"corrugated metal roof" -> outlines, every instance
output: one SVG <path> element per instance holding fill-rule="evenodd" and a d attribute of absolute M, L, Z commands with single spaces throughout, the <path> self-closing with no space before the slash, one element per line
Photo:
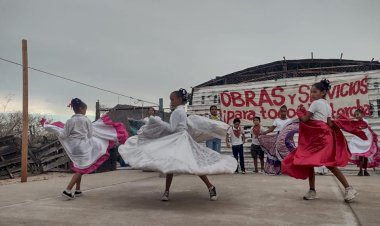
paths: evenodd
<path fill-rule="evenodd" d="M 300 59 L 298 60 L 284 60 L 256 66 L 222 76 L 217 76 L 216 78 L 195 86 L 197 88 L 208 86 L 213 86 L 231 84 L 235 84 L 244 82 L 269 80 L 285 78 L 312 76 L 341 73 L 346 72 L 354 72 L 363 71 L 380 70 L 380 61 L 365 61 L 333 59 Z"/>

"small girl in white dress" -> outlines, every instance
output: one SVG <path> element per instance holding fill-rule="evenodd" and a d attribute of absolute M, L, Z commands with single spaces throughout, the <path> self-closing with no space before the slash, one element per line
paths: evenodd
<path fill-rule="evenodd" d="M 118 142 L 122 144 L 126 141 L 128 135 L 123 124 L 121 123 L 113 123 L 107 115 L 93 123 L 85 116 L 87 108 L 87 105 L 78 98 L 74 98 L 69 105 L 73 110 L 75 114 L 65 124 L 58 122 L 48 124 L 45 119 L 41 120 L 42 124 L 47 131 L 55 134 L 72 162 L 71 168 L 75 173 L 64 191 L 63 190 L 62 196 L 68 199 L 72 199 L 82 194 L 81 189 L 81 179 L 83 174 L 90 173 L 94 171 L 109 158 L 109 150 L 114 147 L 115 142 Z M 76 185 L 76 191 L 72 192 L 74 185 Z"/>
<path fill-rule="evenodd" d="M 217 196 L 215 186 L 210 183 L 206 175 L 227 173 L 231 174 L 235 171 L 237 164 L 235 159 L 230 156 L 220 154 L 210 149 L 199 143 L 214 138 L 218 138 L 225 137 L 229 126 L 223 122 L 213 120 L 200 116 L 194 115 L 187 117 L 184 106 L 187 101 L 187 92 L 183 88 L 170 94 L 171 105 L 174 110 L 170 117 L 170 123 L 150 117 L 148 123 L 141 128 L 137 136 L 129 138 L 125 145 L 119 146 L 119 152 L 125 161 L 128 161 L 132 168 L 158 171 L 166 175 L 166 186 L 162 201 L 169 201 L 169 192 L 174 173 L 181 174 L 191 174 L 198 175 L 207 186 L 211 200 L 217 200 Z"/>

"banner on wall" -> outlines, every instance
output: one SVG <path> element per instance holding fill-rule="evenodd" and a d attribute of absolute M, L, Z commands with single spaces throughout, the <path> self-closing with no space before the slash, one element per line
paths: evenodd
<path fill-rule="evenodd" d="M 311 103 L 310 96 L 310 89 L 313 83 L 307 84 L 280 86 L 260 88 L 251 88 L 245 86 L 245 90 L 239 90 L 220 93 L 220 100 L 222 117 L 226 123 L 231 124 L 234 118 L 240 118 L 243 125 L 252 125 L 252 121 L 255 116 L 259 116 L 263 125 L 268 126 L 272 124 L 274 119 L 278 118 L 279 110 L 281 106 L 286 105 L 288 109 L 287 115 L 290 119 L 296 117 L 296 111 L 299 105 L 303 105 L 307 110 Z M 331 88 L 327 95 L 327 99 L 330 103 L 332 110 L 332 117 L 343 114 L 353 117 L 354 111 L 360 107 L 364 110 L 365 115 L 370 115 L 370 108 L 368 94 L 368 79 L 366 75 L 348 77 L 343 80 L 330 80 L 331 84 Z"/>

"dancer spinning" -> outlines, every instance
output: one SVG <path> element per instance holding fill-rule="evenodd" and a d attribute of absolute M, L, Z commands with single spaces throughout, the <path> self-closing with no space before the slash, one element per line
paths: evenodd
<path fill-rule="evenodd" d="M 356 136 L 351 139 L 349 143 L 349 149 L 352 154 L 351 161 L 356 164 L 360 169 L 357 176 L 369 176 L 371 175 L 367 172 L 367 168 L 374 168 L 380 165 L 380 157 L 379 148 L 377 144 L 378 140 L 377 136 L 368 124 L 368 121 L 363 118 L 363 112 L 360 108 L 354 111 L 354 118 L 359 121 L 364 121 L 366 125 L 363 129 L 368 139 L 369 140 L 364 140 Z M 364 174 L 362 173 L 364 168 Z"/>
<path fill-rule="evenodd" d="M 287 118 L 287 106 L 283 105 L 279 111 L 279 118 L 275 119 L 274 124 L 265 131 L 261 133 L 259 137 L 260 145 L 266 150 L 267 156 L 265 165 L 264 172 L 269 175 L 277 175 L 281 173 L 281 162 L 277 154 L 278 145 L 276 144 L 280 133 L 286 124 L 290 124 L 288 123 L 292 120 Z M 267 134 L 275 131 L 275 134 L 271 134 L 267 135 Z M 285 150 L 286 152 L 289 150 Z"/>
<path fill-rule="evenodd" d="M 299 140 L 297 149 L 290 153 L 282 162 L 282 172 L 290 176 L 300 179 L 304 179 L 309 178 L 309 183 L 310 189 L 303 198 L 306 200 L 311 200 L 316 198 L 315 181 L 314 166 L 326 166 L 337 178 L 341 182 L 345 189 L 344 201 L 350 202 L 356 197 L 358 193 L 347 181 L 345 177 L 337 167 L 342 167 L 347 165 L 350 155 L 344 135 L 341 131 L 331 119 L 331 114 L 332 110 L 326 99 L 327 92 L 330 88 L 330 82 L 326 79 L 314 84 L 311 89 L 311 97 L 313 101 L 307 113 L 304 108 L 299 109 L 304 111 L 298 114 L 300 121 Z"/>
<path fill-rule="evenodd" d="M 106 116 L 104 116 L 99 120 L 93 123 L 85 116 L 87 108 L 87 105 L 78 98 L 74 98 L 69 105 L 73 110 L 75 114 L 64 124 L 60 122 L 56 122 L 51 124 L 46 123 L 45 119 L 41 119 L 41 123 L 47 131 L 54 133 L 58 138 L 65 151 L 73 163 L 71 167 L 75 173 L 64 191 L 63 190 L 62 196 L 68 199 L 72 199 L 82 194 L 81 189 L 81 183 L 82 175 L 93 172 L 95 170 L 109 158 L 109 149 L 113 148 L 115 142 L 124 143 L 127 138 L 127 133 L 122 123 L 114 123 Z M 73 185 L 76 185 L 76 191 L 72 192 Z"/>
<path fill-rule="evenodd" d="M 273 125 L 266 130 L 266 131 L 260 134 L 265 135 L 269 133 L 274 132 L 278 134 L 282 129 L 286 123 L 287 123 L 292 119 L 288 119 L 287 116 L 287 107 L 288 106 L 284 105 L 280 107 L 279 114 L 280 117 L 274 120 Z"/>
<path fill-rule="evenodd" d="M 125 161 L 128 161 L 133 168 L 138 169 L 151 169 L 166 174 L 166 186 L 161 201 L 168 201 L 170 189 L 173 177 L 173 173 L 182 173 L 199 175 L 199 176 L 208 188 L 210 200 L 217 200 L 217 195 L 215 186 L 211 183 L 205 175 L 212 174 L 233 173 L 237 166 L 235 159 L 229 156 L 222 155 L 198 143 L 213 138 L 220 138 L 224 137 L 229 126 L 222 122 L 209 119 L 205 117 L 195 115 L 187 117 L 184 107 L 187 101 L 187 92 L 183 88 L 170 94 L 171 105 L 174 110 L 170 117 L 170 124 L 163 121 L 151 117 L 147 125 L 142 127 L 139 134 L 128 139 L 125 145 L 119 146 L 119 152 Z"/>

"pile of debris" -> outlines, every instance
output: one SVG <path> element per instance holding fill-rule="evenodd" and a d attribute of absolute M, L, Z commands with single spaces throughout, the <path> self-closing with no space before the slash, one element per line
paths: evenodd
<path fill-rule="evenodd" d="M 39 174 L 47 172 L 69 172 L 70 170 L 69 166 L 70 160 L 66 154 L 58 140 L 54 140 L 50 141 L 45 140 L 44 142 L 38 144 L 34 144 L 33 146 L 28 148 L 28 172 L 31 174 Z M 5 179 L 19 177 L 21 170 L 21 143 L 20 139 L 15 137 L 11 135 L 11 136 L 0 137 L 0 179 Z"/>

